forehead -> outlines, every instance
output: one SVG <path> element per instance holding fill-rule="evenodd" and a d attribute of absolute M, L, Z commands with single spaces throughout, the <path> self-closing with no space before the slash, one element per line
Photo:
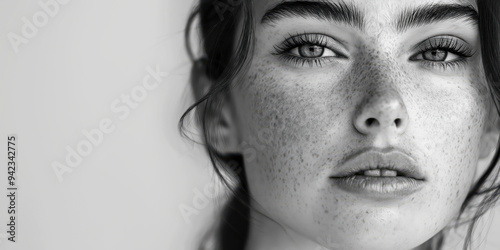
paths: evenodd
<path fill-rule="evenodd" d="M 299 0 L 302 2 L 329 2 L 335 4 L 341 4 L 345 6 L 351 7 L 357 11 L 359 11 L 366 23 L 381 22 L 386 22 L 393 21 L 401 15 L 403 11 L 417 8 L 422 6 L 439 5 L 450 4 L 467 6 L 471 6 L 477 10 L 477 0 Z M 256 20 L 261 21 L 266 12 L 283 3 L 295 2 L 298 0 L 253 0 L 253 9 Z"/>

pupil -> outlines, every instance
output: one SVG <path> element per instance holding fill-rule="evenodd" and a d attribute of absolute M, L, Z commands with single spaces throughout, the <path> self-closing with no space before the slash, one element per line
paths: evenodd
<path fill-rule="evenodd" d="M 447 51 L 440 50 L 438 49 L 433 49 L 435 50 L 430 50 L 425 52 L 423 56 L 425 58 L 423 59 L 434 61 L 443 61 L 445 60 L 447 55 Z"/>
<path fill-rule="evenodd" d="M 320 46 L 314 45 L 304 45 L 299 48 L 299 52 L 300 56 L 310 58 L 318 57 L 322 56 L 323 52 L 324 52 L 324 48 Z"/>

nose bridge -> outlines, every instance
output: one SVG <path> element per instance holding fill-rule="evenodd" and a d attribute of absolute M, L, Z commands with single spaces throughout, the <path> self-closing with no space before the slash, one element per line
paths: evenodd
<path fill-rule="evenodd" d="M 378 48 L 365 48 L 364 51 L 356 61 L 354 67 L 356 75 L 359 76 L 361 81 L 357 84 L 367 84 L 370 86 L 397 84 L 398 80 L 404 77 L 403 74 L 404 70 L 398 65 L 397 55 L 389 50 L 380 47 Z"/>

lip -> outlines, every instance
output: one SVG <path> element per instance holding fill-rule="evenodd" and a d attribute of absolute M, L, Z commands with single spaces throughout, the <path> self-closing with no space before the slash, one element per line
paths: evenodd
<path fill-rule="evenodd" d="M 386 153 L 384 150 L 368 149 L 370 150 L 363 150 L 347 157 L 343 163 L 337 168 L 330 178 L 335 185 L 345 191 L 365 196 L 371 198 L 396 198 L 409 195 L 418 191 L 425 185 L 425 177 L 413 158 L 401 151 L 392 149 Z M 370 170 L 374 169 L 388 169 L 397 171 L 402 176 L 373 176 L 355 175 L 358 171 Z"/>

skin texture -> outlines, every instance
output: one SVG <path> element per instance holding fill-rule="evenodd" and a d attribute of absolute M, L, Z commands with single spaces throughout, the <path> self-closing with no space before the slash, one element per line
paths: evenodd
<path fill-rule="evenodd" d="M 403 33 L 396 32 L 392 25 L 402 9 L 432 3 L 445 3 L 474 4 L 474 1 L 386 0 L 359 0 L 345 1 L 357 7 L 364 15 L 367 25 L 363 31 L 326 20 L 296 17 L 288 18 L 265 26 L 259 22 L 266 10 L 276 5 L 279 1 L 255 0 L 253 12 L 255 19 L 255 49 L 247 71 L 236 79 L 231 90 L 233 115 L 224 116 L 233 132 L 223 134 L 229 145 L 240 145 L 223 150 L 243 153 L 250 192 L 253 198 L 252 206 L 266 216 L 253 211 L 248 250 L 259 249 L 415 249 L 448 225 L 455 217 L 482 165 L 490 160 L 483 151 L 491 152 L 491 137 L 498 135 L 491 132 L 488 122 L 493 116 L 489 105 L 489 95 L 481 64 L 478 28 L 465 20 L 450 20 L 409 29 Z M 425 185 L 421 190 L 406 197 L 389 200 L 371 199 L 343 191 L 331 183 L 330 175 L 349 154 L 366 147 L 381 149 L 397 148 L 416 160 L 417 164 L 425 176 Z M 279 46 L 290 34 L 304 33 L 323 33 L 328 36 L 329 46 L 347 57 L 330 59 L 319 65 L 295 64 L 276 55 L 275 46 Z M 421 61 L 409 61 L 410 57 L 420 51 L 414 47 L 421 42 L 437 36 L 462 39 L 468 47 L 477 52 L 460 67 L 444 69 L 430 66 Z M 369 117 L 379 118 L 380 126 L 376 128 L 363 128 L 364 121 Z M 395 117 L 402 118 L 402 126 L 394 127 L 390 123 Z"/>

